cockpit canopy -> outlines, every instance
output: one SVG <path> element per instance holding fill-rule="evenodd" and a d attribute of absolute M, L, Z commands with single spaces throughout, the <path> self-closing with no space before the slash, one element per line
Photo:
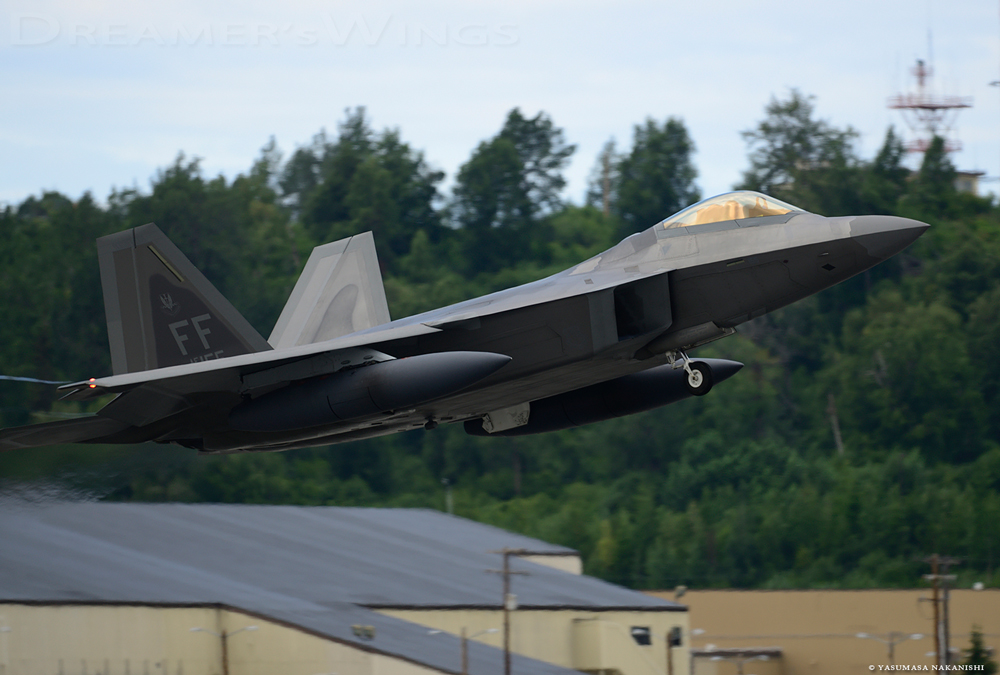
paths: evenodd
<path fill-rule="evenodd" d="M 802 209 L 754 191 L 740 191 L 727 193 L 704 200 L 688 207 L 661 222 L 659 226 L 670 229 L 737 219 L 743 219 L 786 214 L 792 212 L 802 212 Z"/>

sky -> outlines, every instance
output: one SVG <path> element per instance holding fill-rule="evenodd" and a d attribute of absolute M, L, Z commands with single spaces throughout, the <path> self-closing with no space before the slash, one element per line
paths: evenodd
<path fill-rule="evenodd" d="M 842 0 L 836 3 L 809 3 L 798 0 L 705 0 L 701 2 L 554 0 L 433 0 L 414 2 L 286 0 L 227 3 L 210 0 L 1 0 L 0 5 L 0 201 L 15 204 L 44 190 L 57 190 L 75 199 L 87 191 L 103 202 L 114 187 L 149 190 L 150 180 L 181 153 L 200 158 L 205 175 L 233 177 L 247 170 L 272 135 L 286 157 L 323 128 L 333 134 L 346 109 L 364 105 L 374 128 L 399 128 L 402 138 L 448 175 L 445 189 L 478 144 L 496 134 L 511 108 L 548 114 L 577 150 L 567 171 L 566 198 L 580 204 L 598 152 L 610 138 L 627 151 L 635 124 L 674 116 L 683 119 L 696 145 L 697 184 L 704 197 L 730 190 L 747 167 L 747 145 L 739 133 L 758 124 L 771 97 L 786 98 L 792 87 L 815 97 L 817 115 L 835 126 L 856 128 L 861 157 L 873 157 L 891 124 L 910 134 L 899 112 L 886 109 L 887 97 L 915 88 L 910 69 L 920 57 L 936 69 L 930 88 L 938 94 L 972 97 L 974 106 L 958 115 L 955 135 L 964 148 L 952 158 L 959 169 L 986 171 L 985 191 L 997 192 L 1000 172 L 1000 87 L 989 84 L 1000 79 L 1000 7 L 997 0 Z"/>

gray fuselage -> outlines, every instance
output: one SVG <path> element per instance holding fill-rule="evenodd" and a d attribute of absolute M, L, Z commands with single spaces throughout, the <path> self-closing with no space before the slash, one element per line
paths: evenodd
<path fill-rule="evenodd" d="M 233 431 L 222 427 L 204 434 L 206 451 L 246 448 L 279 449 L 361 438 L 433 424 L 478 418 L 492 411 L 561 394 L 665 364 L 667 350 L 688 349 L 731 332 L 733 327 L 829 287 L 874 266 L 911 244 L 928 226 L 917 221 L 889 216 L 823 217 L 802 211 L 782 215 L 733 220 L 669 229 L 658 225 L 629 237 L 611 249 L 559 274 L 528 284 L 400 320 L 362 332 L 370 346 L 399 358 L 437 352 L 480 351 L 511 356 L 509 364 L 460 393 L 373 419 L 271 433 Z M 433 333 L 380 342 L 380 332 L 420 324 L 441 329 Z"/>

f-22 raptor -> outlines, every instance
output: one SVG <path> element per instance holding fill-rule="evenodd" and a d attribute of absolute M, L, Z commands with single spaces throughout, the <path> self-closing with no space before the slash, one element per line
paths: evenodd
<path fill-rule="evenodd" d="M 756 192 L 733 192 L 699 202 L 570 269 L 538 281 L 399 320 L 390 319 L 371 232 L 315 248 L 266 342 L 153 223 L 97 240 L 113 373 L 62 386 L 69 400 L 118 395 L 93 416 L 2 430 L 0 450 L 64 443 L 173 443 L 207 453 L 284 450 L 344 442 L 446 423 L 464 423 L 467 433 L 480 436 L 510 436 L 562 429 L 643 411 L 705 393 L 743 367 L 735 361 L 689 358 L 689 350 L 734 333 L 738 325 L 845 280 L 902 251 L 929 227 L 925 223 L 892 216 L 822 217 Z"/>

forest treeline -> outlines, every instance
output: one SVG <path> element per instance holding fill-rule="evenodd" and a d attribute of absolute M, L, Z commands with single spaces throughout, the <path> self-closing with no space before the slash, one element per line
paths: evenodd
<path fill-rule="evenodd" d="M 937 139 L 916 170 L 907 169 L 902 141 L 890 128 L 875 158 L 858 156 L 855 131 L 817 118 L 811 98 L 796 91 L 770 101 L 759 124 L 745 132 L 747 167 L 740 184 L 825 215 L 894 214 L 923 220 L 933 227 L 908 250 L 853 280 L 740 327 L 740 334 L 699 350 L 697 355 L 736 358 L 748 365 L 706 397 L 585 428 L 517 439 L 468 437 L 459 425 L 310 450 L 214 457 L 171 446 L 127 448 L 76 446 L 0 454 L 0 489 L 52 495 L 53 486 L 115 500 L 445 507 L 445 492 L 452 491 L 455 513 L 580 549 L 587 572 L 632 587 L 700 586 L 781 587 L 915 586 L 925 570 L 918 557 L 933 552 L 963 557 L 959 583 L 1000 582 L 1000 209 L 993 200 L 955 191 L 955 170 Z M 0 211 L 0 374 L 71 381 L 110 371 L 95 238 L 154 221 L 266 337 L 312 247 L 359 232 L 374 231 L 391 314 L 398 318 L 542 277 L 583 260 L 699 199 L 694 143 L 680 118 L 649 119 L 635 126 L 630 146 L 608 143 L 597 158 L 584 205 L 565 201 L 563 171 L 576 150 L 550 116 L 511 110 L 498 134 L 478 144 L 444 192 L 444 175 L 394 129 L 374 130 L 361 108 L 348 111 L 334 134 L 320 133 L 285 157 L 272 139 L 247 171 L 233 179 L 205 176 L 196 159 L 182 155 L 152 178 L 150 190 L 117 189 L 103 201 L 46 192 Z M 56 400 L 53 387 L 2 381 L 0 399 L 4 427 L 84 410 Z"/>

